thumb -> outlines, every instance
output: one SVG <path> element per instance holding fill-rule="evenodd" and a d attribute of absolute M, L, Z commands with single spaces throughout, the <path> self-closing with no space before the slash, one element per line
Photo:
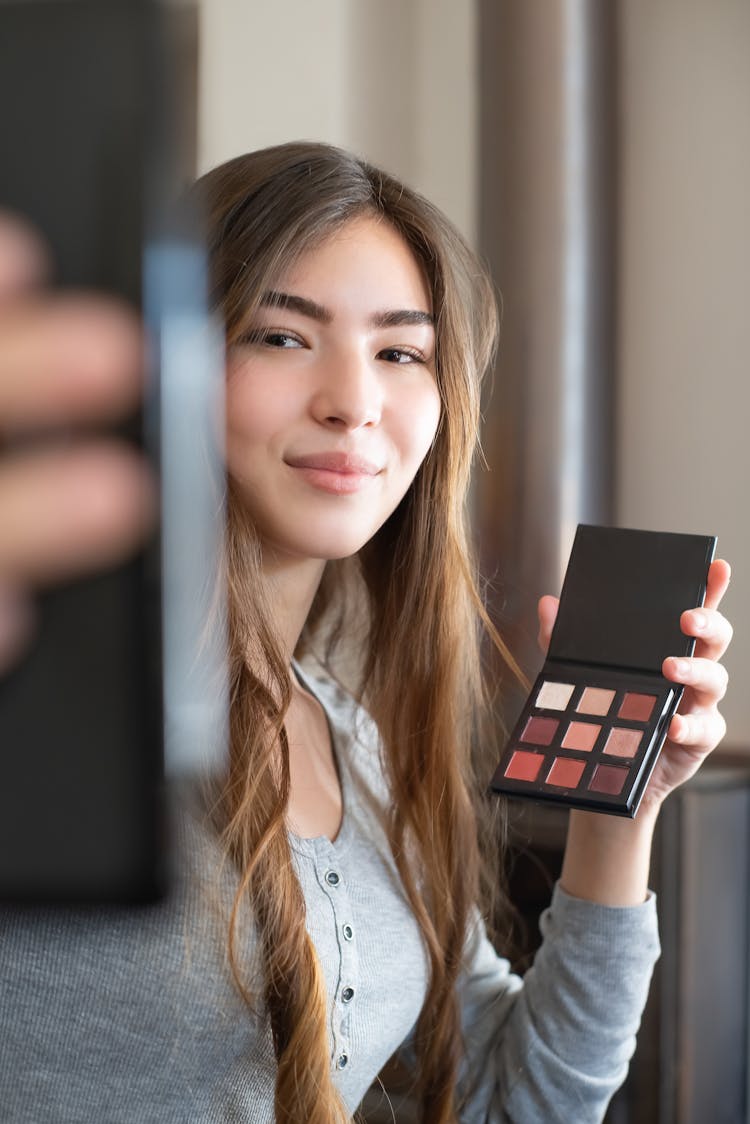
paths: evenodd
<path fill-rule="evenodd" d="M 549 644 L 551 634 L 557 614 L 559 603 L 559 599 L 551 595 L 544 595 L 539 599 L 538 606 L 538 617 L 539 621 L 538 642 L 541 649 L 546 654 Z"/>

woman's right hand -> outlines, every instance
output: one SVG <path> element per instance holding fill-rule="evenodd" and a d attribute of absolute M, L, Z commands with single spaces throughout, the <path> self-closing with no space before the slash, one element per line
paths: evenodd
<path fill-rule="evenodd" d="M 40 287 L 46 271 L 45 251 L 33 231 L 11 216 L 0 214 L 0 451 L 0 586 L 0 672 L 14 662 L 33 634 L 33 588 L 114 563 L 133 551 L 151 525 L 155 509 L 155 493 L 148 468 L 137 452 L 115 439 L 74 433 L 73 427 L 88 427 L 115 420 L 134 408 L 140 395 L 143 375 L 143 337 L 135 314 L 117 302 L 92 295 L 57 295 Z M 28 442 L 21 439 L 50 430 L 50 440 Z"/>

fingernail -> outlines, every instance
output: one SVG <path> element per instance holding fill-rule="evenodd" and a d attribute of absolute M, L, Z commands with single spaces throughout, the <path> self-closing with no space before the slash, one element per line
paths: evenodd
<path fill-rule="evenodd" d="M 687 678 L 689 673 L 689 665 L 688 661 L 681 659 L 677 659 L 674 661 L 673 668 L 674 673 L 679 679 Z"/>
<path fill-rule="evenodd" d="M 694 628 L 698 631 L 703 631 L 707 625 L 707 619 L 705 614 L 699 611 L 694 613 L 693 620 Z"/>

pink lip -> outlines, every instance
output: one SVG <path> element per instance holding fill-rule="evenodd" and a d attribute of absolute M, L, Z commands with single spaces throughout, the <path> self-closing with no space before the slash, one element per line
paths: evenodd
<path fill-rule="evenodd" d="M 350 494 L 356 492 L 366 485 L 383 470 L 380 466 L 354 453 L 332 452 L 302 454 L 286 458 L 286 463 L 303 474 L 308 483 L 320 490 L 335 494 Z"/>
<path fill-rule="evenodd" d="M 304 454 L 287 458 L 287 463 L 293 467 L 302 468 L 320 469 L 346 475 L 377 475 L 381 470 L 380 466 L 359 456 L 349 453 L 332 451 L 328 452 Z"/>

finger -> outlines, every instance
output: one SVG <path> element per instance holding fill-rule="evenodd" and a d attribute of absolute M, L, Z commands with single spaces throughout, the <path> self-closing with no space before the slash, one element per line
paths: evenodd
<path fill-rule="evenodd" d="M 733 629 L 729 621 L 716 609 L 703 608 L 684 611 L 680 619 L 680 626 L 683 633 L 696 639 L 695 655 L 703 658 L 716 660 L 721 658 L 727 649 L 732 639 Z"/>
<path fill-rule="evenodd" d="M 0 470 L 0 573 L 4 582 L 19 586 L 63 579 L 112 564 L 131 553 L 152 523 L 155 509 L 154 488 L 144 462 L 135 452 L 123 446 L 101 442 L 79 447 L 13 457 Z"/>
<path fill-rule="evenodd" d="M 114 301 L 80 295 L 25 299 L 8 306 L 0 311 L 0 427 L 10 431 L 41 425 L 67 424 L 73 421 L 108 420 L 124 413 L 135 405 L 141 388 L 143 363 L 143 341 L 136 317 L 127 307 Z"/>
<path fill-rule="evenodd" d="M 539 626 L 538 635 L 538 642 L 541 649 L 546 652 L 548 648 L 550 639 L 559 606 L 559 599 L 550 595 L 544 595 L 539 600 L 537 609 L 538 613 Z"/>
<path fill-rule="evenodd" d="M 671 681 L 690 688 L 691 692 L 691 700 L 698 708 L 711 708 L 725 696 L 728 684 L 728 674 L 723 665 L 710 659 L 696 658 L 670 657 L 663 662 L 662 670 L 665 677 Z"/>
<path fill-rule="evenodd" d="M 31 600 L 20 591 L 9 586 L 0 585 L 0 675 L 15 663 L 29 644 L 33 634 L 35 617 Z"/>
<path fill-rule="evenodd" d="M 50 265 L 47 250 L 37 232 L 24 220 L 18 216 L 6 211 L 0 211 L 0 302 L 18 294 L 44 281 L 48 275 Z"/>
<path fill-rule="evenodd" d="M 676 714 L 671 720 L 668 732 L 670 740 L 686 748 L 694 748 L 703 752 L 708 752 L 714 749 L 723 738 L 726 732 L 726 724 L 722 715 L 717 711 L 712 711 L 704 714 L 693 713 L 685 714 Z"/>
<path fill-rule="evenodd" d="M 731 568 L 728 562 L 719 558 L 711 563 L 708 574 L 706 595 L 704 601 L 704 607 L 716 610 L 729 585 L 731 577 Z"/>

